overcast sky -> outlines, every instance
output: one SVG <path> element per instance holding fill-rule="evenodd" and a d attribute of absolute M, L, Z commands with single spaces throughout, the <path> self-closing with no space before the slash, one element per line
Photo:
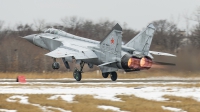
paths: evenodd
<path fill-rule="evenodd" d="M 6 25 L 14 26 L 16 24 L 20 22 L 24 24 L 27 23 L 33 23 L 33 20 L 43 19 L 50 23 L 61 23 L 61 18 L 69 16 L 75 16 L 96 21 L 107 19 L 119 22 L 122 26 L 124 22 L 131 28 L 138 30 L 140 30 L 145 27 L 151 22 L 155 20 L 166 19 L 173 21 L 179 25 L 183 30 L 185 26 L 185 22 L 184 15 L 186 14 L 191 15 L 197 8 L 200 4 L 200 0 L 0 0 L 0 20 L 5 21 Z"/>

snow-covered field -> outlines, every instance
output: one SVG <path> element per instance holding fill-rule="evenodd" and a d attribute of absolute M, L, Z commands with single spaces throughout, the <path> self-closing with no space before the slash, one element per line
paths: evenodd
<path fill-rule="evenodd" d="M 53 86 L 55 87 L 49 86 L 32 86 L 13 87 L 11 86 L 0 86 L 0 93 L 3 94 L 56 94 L 54 95 L 66 94 L 66 96 L 62 96 L 62 98 L 66 100 L 66 101 L 72 99 L 74 95 L 94 95 L 95 98 L 103 99 L 107 99 L 115 101 L 119 101 L 121 100 L 115 97 L 117 95 L 134 95 L 138 97 L 150 100 L 161 101 L 165 101 L 168 100 L 162 97 L 162 96 L 166 95 L 170 95 L 184 97 L 190 97 L 200 102 L 200 87 L 187 88 L 183 87 L 150 87 L 146 86 L 140 87 L 107 87 L 105 86 L 101 87 L 97 87 L 91 88 L 86 86 L 74 87 L 67 87 Z"/>
<path fill-rule="evenodd" d="M 172 86 L 170 85 L 177 84 L 183 85 L 192 84 L 200 84 L 196 82 L 192 83 L 180 82 L 176 83 L 172 82 L 162 82 L 164 83 L 158 82 L 147 83 L 143 82 L 135 82 L 131 83 L 121 82 L 112 83 L 114 82 L 98 83 L 58 83 L 54 82 L 54 83 L 47 82 L 43 83 L 35 82 L 24 83 L 10 82 L 0 82 L 0 94 L 14 94 L 6 100 L 9 102 L 16 102 L 15 98 L 20 99 L 19 103 L 26 104 L 30 104 L 38 107 L 45 111 L 49 108 L 53 108 L 63 112 L 67 112 L 71 110 L 65 110 L 61 108 L 57 108 L 49 106 L 42 106 L 38 104 L 32 104 L 28 102 L 28 98 L 30 98 L 25 95 L 30 94 L 52 94 L 52 96 L 48 98 L 51 99 L 56 99 L 60 98 L 64 100 L 69 103 L 74 103 L 74 97 L 77 95 L 91 95 L 96 99 L 105 99 L 107 100 L 123 102 L 123 100 L 115 96 L 120 95 L 133 95 L 137 97 L 149 100 L 164 102 L 170 100 L 164 97 L 165 95 L 182 97 L 194 99 L 195 101 L 200 102 L 200 87 L 183 86 L 183 87 Z M 112 106 L 106 105 L 100 105 L 96 108 L 99 108 L 103 110 L 122 111 L 120 108 Z M 168 110 L 174 112 L 186 112 L 186 111 L 178 108 L 168 107 L 162 106 L 161 108 L 164 110 Z M 6 112 L 8 111 L 14 112 L 17 110 L 9 110 L 1 108 L 0 107 L 0 111 Z M 134 86 L 128 86 L 127 88 L 127 85 L 133 85 Z M 123 87 L 122 85 L 126 85 L 126 86 Z M 120 85 L 119 87 L 116 85 Z M 157 85 L 160 84 L 162 85 Z"/>

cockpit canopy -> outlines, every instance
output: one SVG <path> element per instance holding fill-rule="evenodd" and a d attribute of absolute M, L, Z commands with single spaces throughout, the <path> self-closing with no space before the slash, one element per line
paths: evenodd
<path fill-rule="evenodd" d="M 63 36 L 67 34 L 67 33 L 61 30 L 56 29 L 52 28 L 50 28 L 46 30 L 45 29 L 44 33 L 48 33 L 52 34 L 63 35 Z"/>

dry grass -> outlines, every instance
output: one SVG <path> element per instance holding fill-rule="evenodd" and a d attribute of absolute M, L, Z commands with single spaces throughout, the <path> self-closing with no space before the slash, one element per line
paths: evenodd
<path fill-rule="evenodd" d="M 146 86 L 151 87 L 176 87 L 187 88 L 200 87 L 200 83 L 196 84 L 164 84 L 166 85 L 160 84 L 147 84 L 149 85 L 145 84 L 119 84 L 111 85 L 103 84 L 91 85 L 87 84 L 87 85 L 82 84 L 81 86 L 76 84 L 59 85 L 47 84 L 33 84 L 35 85 L 29 84 L 13 84 L 12 87 L 18 88 L 25 87 L 23 86 L 28 87 L 36 87 L 40 88 L 41 86 L 54 87 L 66 87 L 77 88 L 84 87 L 89 88 L 108 87 L 125 87 L 129 88 L 138 87 L 148 87 Z M 0 84 L 0 86 L 12 86 L 9 84 Z"/>
<path fill-rule="evenodd" d="M 52 100 L 48 99 L 51 95 L 29 95 L 29 101 L 32 103 L 38 103 L 43 106 L 50 106 L 58 108 L 61 108 L 66 110 L 70 110 L 74 112 L 102 112 L 102 110 L 97 108 L 97 106 L 98 105 L 94 104 L 93 100 L 90 99 L 94 99 L 93 96 L 81 96 L 84 98 L 81 98 L 78 96 L 75 97 L 75 101 L 79 101 L 74 103 L 69 103 L 65 101 L 60 98 L 56 100 Z M 109 112 L 111 111 L 106 111 Z"/>
<path fill-rule="evenodd" d="M 131 73 L 118 72 L 118 78 L 121 79 L 130 79 L 139 78 L 156 77 L 161 77 L 165 76 L 173 77 L 190 78 L 195 78 L 200 77 L 200 73 L 186 72 L 170 72 L 158 71 L 150 70 L 148 71 L 130 72 Z M 7 79 L 14 79 L 18 76 L 20 75 L 24 75 L 27 79 L 48 79 L 53 78 L 51 79 L 68 78 L 73 78 L 72 74 L 74 73 L 72 72 L 50 72 L 48 73 L 0 73 L 0 78 Z M 102 78 L 101 72 L 97 73 L 96 71 L 92 72 L 84 72 L 82 76 L 83 80 L 85 78 Z"/>
<path fill-rule="evenodd" d="M 52 73 L 0 73 L 0 78 L 5 79 L 13 79 L 18 78 L 16 77 L 22 75 L 24 76 L 28 79 L 47 79 L 54 78 L 52 79 L 67 78 L 72 78 L 72 74 L 70 72 L 62 73 L 58 72 L 54 72 Z"/>
<path fill-rule="evenodd" d="M 121 105 L 123 104 L 121 103 L 122 104 L 116 103 L 118 104 L 113 104 L 113 106 L 118 106 L 122 105 L 121 108 L 123 110 L 130 110 L 132 112 L 170 112 L 166 110 L 164 110 L 160 107 L 164 105 L 163 102 L 161 102 L 149 100 L 144 99 L 136 97 L 133 95 L 128 96 L 122 95 L 120 95 L 116 97 L 121 98 L 121 100 L 125 101 L 126 104 Z"/>
<path fill-rule="evenodd" d="M 172 102 L 167 104 L 164 106 L 171 107 L 180 108 L 188 112 L 199 112 L 200 110 L 200 102 L 198 102 L 195 100 L 191 98 L 187 98 L 172 96 L 165 96 L 163 97 L 170 99 L 168 100 Z M 181 102 L 176 102 L 179 101 Z"/>
<path fill-rule="evenodd" d="M 47 95 L 38 95 L 31 95 L 30 98 L 30 102 L 37 103 L 38 103 L 45 106 L 50 106 L 62 108 L 67 110 L 71 110 L 77 112 L 86 112 L 90 111 L 95 112 L 100 112 L 104 110 L 102 110 L 97 108 L 98 105 L 104 105 L 117 107 L 121 109 L 121 110 L 135 112 L 170 112 L 166 110 L 163 110 L 161 106 L 171 107 L 178 108 L 182 109 L 189 112 L 199 112 L 200 104 L 200 102 L 198 102 L 194 100 L 189 98 L 185 98 L 172 96 L 165 96 L 165 98 L 169 98 L 169 101 L 165 102 L 161 102 L 149 100 L 144 99 L 136 97 L 133 95 L 129 96 L 123 95 L 116 96 L 119 98 L 122 98 L 120 99 L 124 101 L 123 102 L 115 101 L 104 100 L 98 99 L 94 99 L 93 96 L 89 95 L 79 95 L 75 97 L 74 101 L 76 101 L 76 103 L 68 103 L 60 99 L 56 100 L 47 100 L 47 98 L 51 96 Z M 177 102 L 177 101 L 181 101 L 182 102 Z"/>
<path fill-rule="evenodd" d="M 17 110 L 19 111 L 17 112 L 42 112 L 42 110 L 35 106 L 28 104 L 22 104 L 17 101 L 18 102 L 8 102 L 5 100 L 11 96 L 13 95 L 4 94 L 0 94 L 0 100 L 1 98 L 0 105 L 1 110 L 2 109 Z"/>
<path fill-rule="evenodd" d="M 48 110 L 52 112 L 61 112 L 59 110 L 50 108 Z"/>
<path fill-rule="evenodd" d="M 104 110 L 97 108 L 98 105 L 102 105 L 118 107 L 119 108 L 123 111 L 140 112 L 170 112 L 167 110 L 163 110 L 161 106 L 178 108 L 188 112 L 199 112 L 200 108 L 200 103 L 195 100 L 191 98 L 187 98 L 172 96 L 165 96 L 163 97 L 170 99 L 167 101 L 163 101 L 163 102 L 148 100 L 141 98 L 136 97 L 133 95 L 128 96 L 126 95 L 118 95 L 117 97 L 121 99 L 123 101 L 112 101 L 100 99 L 96 99 L 91 95 L 79 95 L 75 96 L 73 104 L 65 101 L 60 98 L 53 100 L 48 99 L 48 98 L 53 95 L 47 94 L 30 94 L 32 95 L 27 95 L 25 96 L 29 96 L 29 102 L 35 104 L 39 104 L 42 106 L 50 106 L 67 110 L 70 110 L 74 112 L 100 112 L 104 111 L 109 112 L 113 112 L 110 110 Z M 0 108 L 14 110 L 18 110 L 19 112 L 23 112 L 27 111 L 32 112 L 40 112 L 41 110 L 37 107 L 30 105 L 21 104 L 18 102 L 7 102 L 6 99 L 13 95 L 6 95 L 0 94 L 1 101 L 0 104 Z M 47 109 L 55 112 L 59 112 L 59 110 L 55 109 Z"/>
<path fill-rule="evenodd" d="M 75 102 L 76 100 L 76 103 L 66 103 L 68 102 L 61 100 L 63 99 L 53 100 L 48 100 L 46 99 L 50 97 L 50 95 L 30 95 L 30 102 L 35 103 L 39 103 L 40 105 L 47 106 L 57 107 L 62 108 L 66 110 L 70 110 L 74 112 L 89 112 L 87 111 L 96 112 L 102 112 L 103 110 L 96 107 L 99 105 L 102 105 L 118 107 L 119 108 L 123 111 L 140 112 L 170 112 L 166 110 L 163 110 L 161 106 L 166 106 L 175 107 L 179 108 L 176 106 L 174 105 L 179 104 L 178 102 L 174 101 L 172 105 L 171 99 L 170 102 L 161 102 L 149 100 L 144 99 L 136 97 L 133 95 L 130 96 L 120 95 L 116 97 L 123 99 L 123 102 L 117 101 L 112 101 L 99 99 L 95 99 L 93 96 L 89 95 L 77 95 L 74 99 Z M 188 104 L 184 102 L 183 105 L 187 105 Z M 191 112 L 200 112 L 195 110 Z M 104 110 L 106 111 L 112 111 L 110 110 Z M 198 102 L 194 102 L 197 104 L 198 104 Z M 182 107 L 178 107 L 180 108 Z"/>

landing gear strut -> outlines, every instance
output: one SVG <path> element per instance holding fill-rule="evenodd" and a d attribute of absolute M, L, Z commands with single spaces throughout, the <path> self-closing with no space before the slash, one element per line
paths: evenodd
<path fill-rule="evenodd" d="M 75 81 L 80 81 L 82 77 L 82 73 L 81 75 L 85 62 L 81 61 L 80 66 L 80 72 L 76 67 L 73 73 L 73 77 L 77 80 Z"/>
<path fill-rule="evenodd" d="M 60 67 L 59 63 L 57 61 L 56 63 L 56 58 L 54 58 L 54 63 L 52 64 L 52 68 L 55 69 L 59 69 Z"/>
<path fill-rule="evenodd" d="M 117 73 L 115 72 L 105 72 L 107 73 L 102 73 L 103 78 L 107 78 L 110 73 L 111 79 L 112 81 L 116 81 L 117 79 Z"/>

